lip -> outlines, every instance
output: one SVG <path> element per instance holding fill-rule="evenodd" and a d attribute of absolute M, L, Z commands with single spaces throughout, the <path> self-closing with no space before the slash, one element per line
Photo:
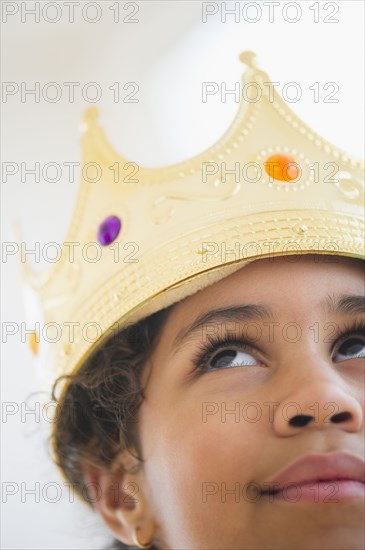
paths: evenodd
<path fill-rule="evenodd" d="M 269 496 L 275 499 L 282 499 L 290 494 L 288 490 L 297 495 L 299 490 L 301 500 L 306 501 L 310 500 L 331 502 L 360 496 L 364 496 L 365 480 L 365 462 L 355 455 L 344 452 L 331 452 L 333 453 L 304 455 L 277 472 L 274 476 L 262 483 L 261 492 L 262 496 Z M 331 486 L 335 500 L 325 500 L 331 493 Z M 289 501 L 293 502 L 298 500 L 287 497 Z M 313 498 L 316 493 L 317 500 Z"/>

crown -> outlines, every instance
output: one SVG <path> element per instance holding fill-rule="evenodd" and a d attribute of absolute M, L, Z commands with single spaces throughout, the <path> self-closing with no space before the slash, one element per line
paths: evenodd
<path fill-rule="evenodd" d="M 219 141 L 200 154 L 183 162 L 162 168 L 142 167 L 124 158 L 113 149 L 97 122 L 96 108 L 86 110 L 82 126 L 83 167 L 77 202 L 59 261 L 41 278 L 33 272 L 30 265 L 23 265 L 30 316 L 37 327 L 29 339 L 41 381 L 48 390 L 57 377 L 77 371 L 85 361 L 104 341 L 123 328 L 188 296 L 230 274 L 253 260 L 287 254 L 309 253 L 330 254 L 364 258 L 364 193 L 363 164 L 323 139 L 295 115 L 273 87 L 267 74 L 256 66 L 254 52 L 244 52 L 239 57 L 246 66 L 241 83 L 247 98 L 242 99 L 234 120 Z"/>

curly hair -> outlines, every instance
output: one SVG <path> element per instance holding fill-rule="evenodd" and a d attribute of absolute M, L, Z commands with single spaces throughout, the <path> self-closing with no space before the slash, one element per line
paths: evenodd
<path fill-rule="evenodd" d="M 57 412 L 53 437 L 53 445 L 57 455 L 56 463 L 75 488 L 78 494 L 90 508 L 95 509 L 88 495 L 88 490 L 84 475 L 86 463 L 108 470 L 116 457 L 123 450 L 129 450 L 141 467 L 143 461 L 138 433 L 138 410 L 145 396 L 140 380 L 145 361 L 156 345 L 162 328 L 172 307 L 170 306 L 124 329 L 104 343 L 98 351 L 86 361 L 75 374 L 61 376 L 55 382 L 52 389 L 52 398 L 57 404 Z M 59 382 L 66 378 L 68 382 L 67 392 L 62 403 L 57 400 L 56 392 Z M 111 549 L 118 550 L 132 548 L 113 538 Z M 151 550 L 159 550 L 154 545 Z"/>

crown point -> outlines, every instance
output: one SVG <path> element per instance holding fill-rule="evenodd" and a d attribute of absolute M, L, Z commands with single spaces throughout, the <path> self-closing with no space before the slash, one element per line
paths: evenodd
<path fill-rule="evenodd" d="M 240 61 L 250 68 L 255 68 L 256 66 L 256 59 L 257 57 L 255 52 L 249 51 L 243 51 L 239 56 Z"/>
<path fill-rule="evenodd" d="M 117 237 L 120 231 L 121 227 L 121 221 L 119 217 L 113 215 L 108 217 L 99 225 L 97 237 L 99 243 L 103 246 L 107 246 L 113 242 Z"/>
<path fill-rule="evenodd" d="M 91 123 L 95 122 L 98 117 L 98 111 L 97 107 L 93 106 L 95 107 L 91 107 L 85 110 L 83 117 L 83 123 L 87 125 L 91 124 Z"/>

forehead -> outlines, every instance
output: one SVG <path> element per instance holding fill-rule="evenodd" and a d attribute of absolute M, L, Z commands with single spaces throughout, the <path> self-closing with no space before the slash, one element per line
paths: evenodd
<path fill-rule="evenodd" d="M 312 254 L 304 254 L 261 259 L 252 262 L 238 271 L 186 298 L 174 306 L 171 317 L 176 320 L 184 320 L 218 305 L 223 306 L 238 304 L 258 302 L 268 305 L 275 312 L 282 312 L 286 311 L 291 314 L 303 314 L 308 310 L 318 309 L 320 303 L 327 297 L 345 293 L 365 294 L 364 260 L 347 257 Z"/>
<path fill-rule="evenodd" d="M 164 323 L 154 354 L 159 360 L 154 363 L 162 367 L 164 360 L 180 347 L 182 341 L 196 326 L 201 327 L 208 323 L 218 324 L 222 323 L 232 328 L 232 323 L 250 323 L 254 319 L 266 323 L 268 319 L 252 316 L 247 322 L 247 306 L 254 305 L 262 306 L 272 312 L 269 321 L 284 323 L 298 323 L 302 326 L 311 326 L 317 322 L 327 322 L 328 306 L 333 305 L 346 295 L 355 296 L 350 315 L 365 312 L 362 298 L 365 294 L 364 260 L 342 257 L 309 255 L 293 256 L 287 262 L 287 256 L 254 261 L 236 272 L 186 298 L 172 307 Z M 156 370 L 151 363 L 145 373 Z M 232 315 L 231 308 L 236 310 Z M 333 321 L 338 316 L 334 314 Z M 229 310 L 227 315 L 224 310 Z"/>

